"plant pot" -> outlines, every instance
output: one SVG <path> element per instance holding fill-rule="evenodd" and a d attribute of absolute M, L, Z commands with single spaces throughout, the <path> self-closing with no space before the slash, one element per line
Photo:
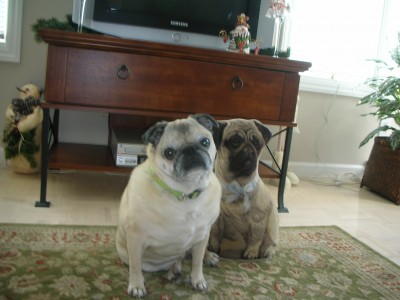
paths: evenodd
<path fill-rule="evenodd" d="M 392 150 L 388 142 L 387 138 L 381 137 L 375 137 L 374 144 L 370 156 L 368 160 L 362 180 L 361 187 L 365 187 L 378 194 L 386 198 L 396 204 L 400 206 L 400 150 Z"/>

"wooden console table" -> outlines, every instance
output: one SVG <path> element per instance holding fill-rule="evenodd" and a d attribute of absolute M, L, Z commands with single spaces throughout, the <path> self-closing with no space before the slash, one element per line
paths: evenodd
<path fill-rule="evenodd" d="M 115 167 L 109 146 L 98 146 L 58 143 L 58 118 L 59 110 L 71 110 L 104 112 L 110 114 L 110 127 L 121 122 L 126 125 L 130 121 L 137 124 L 139 120 L 144 128 L 156 120 L 181 118 L 193 113 L 207 113 L 218 119 L 242 118 L 259 120 L 265 124 L 282 126 L 286 128 L 285 150 L 281 170 L 278 174 L 264 168 L 260 171 L 264 177 L 286 178 L 291 142 L 299 83 L 299 73 L 308 70 L 311 63 L 261 56 L 240 54 L 221 51 L 117 38 L 91 34 L 82 34 L 46 29 L 40 31 L 41 38 L 48 43 L 48 51 L 45 93 L 42 145 L 41 188 L 40 201 L 36 202 L 36 207 L 47 207 L 51 204 L 46 200 L 47 168 L 107 171 L 125 171 L 127 170 Z M 282 212 L 287 211 L 283 202 L 285 180 L 280 180 L 278 192 L 278 210 Z M 55 138 L 52 144 L 49 140 L 50 128 Z M 50 119 L 50 108 L 55 110 L 52 123 Z"/>

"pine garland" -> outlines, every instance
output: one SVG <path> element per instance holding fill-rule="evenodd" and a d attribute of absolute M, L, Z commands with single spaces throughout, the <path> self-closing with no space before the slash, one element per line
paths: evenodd
<path fill-rule="evenodd" d="M 275 47 L 271 47 L 273 48 L 264 48 L 260 49 L 259 54 L 262 55 L 273 56 L 275 51 Z M 291 54 L 291 49 L 290 47 L 286 50 L 288 51 L 278 51 L 277 56 L 283 58 L 289 58 Z"/>
<path fill-rule="evenodd" d="M 47 19 L 41 18 L 36 21 L 36 23 L 31 26 L 32 29 L 35 34 L 35 40 L 38 42 L 42 42 L 42 40 L 39 34 L 39 30 L 42 28 L 46 28 L 60 30 L 65 31 L 76 32 L 77 30 L 77 24 L 73 23 L 72 20 L 72 16 L 73 15 L 69 14 L 65 16 L 65 21 L 60 21 L 57 19 L 53 17 L 54 18 Z M 82 31 L 88 33 L 98 33 L 98 32 L 85 28 L 83 28 Z"/>

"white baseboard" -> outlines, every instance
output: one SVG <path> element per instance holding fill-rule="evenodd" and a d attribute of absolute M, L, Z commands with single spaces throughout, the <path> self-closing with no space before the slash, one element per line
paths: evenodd
<path fill-rule="evenodd" d="M 364 165 L 340 164 L 319 163 L 303 162 L 289 162 L 289 170 L 295 173 L 298 177 L 303 179 L 312 178 L 328 178 L 344 176 L 352 177 L 360 179 L 362 178 L 365 169 Z M 269 164 L 271 162 L 265 161 Z"/>
<path fill-rule="evenodd" d="M 330 177 L 335 175 L 338 176 L 346 174 L 351 174 L 358 178 L 362 178 L 364 171 L 365 167 L 362 165 L 340 164 L 319 163 L 297 162 L 290 162 L 289 167 L 295 174 L 301 178 L 322 177 Z"/>

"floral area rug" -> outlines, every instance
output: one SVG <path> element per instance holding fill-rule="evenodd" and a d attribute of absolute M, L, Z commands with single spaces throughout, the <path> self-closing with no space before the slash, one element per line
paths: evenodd
<path fill-rule="evenodd" d="M 286 227 L 280 229 L 281 239 L 276 255 L 273 259 L 245 260 L 222 260 L 217 267 L 204 266 L 204 273 L 210 289 L 204 293 L 194 292 L 189 285 L 190 261 L 185 260 L 181 280 L 171 283 L 163 279 L 164 272 L 144 274 L 148 293 L 147 299 L 258 299 L 400 299 L 400 267 L 381 256 L 337 227 Z M 91 227 L 1 224 L 0 229 L 0 300 L 9 299 L 115 299 L 128 299 L 126 292 L 128 277 L 128 268 L 119 260 L 115 247 L 115 227 Z"/>

